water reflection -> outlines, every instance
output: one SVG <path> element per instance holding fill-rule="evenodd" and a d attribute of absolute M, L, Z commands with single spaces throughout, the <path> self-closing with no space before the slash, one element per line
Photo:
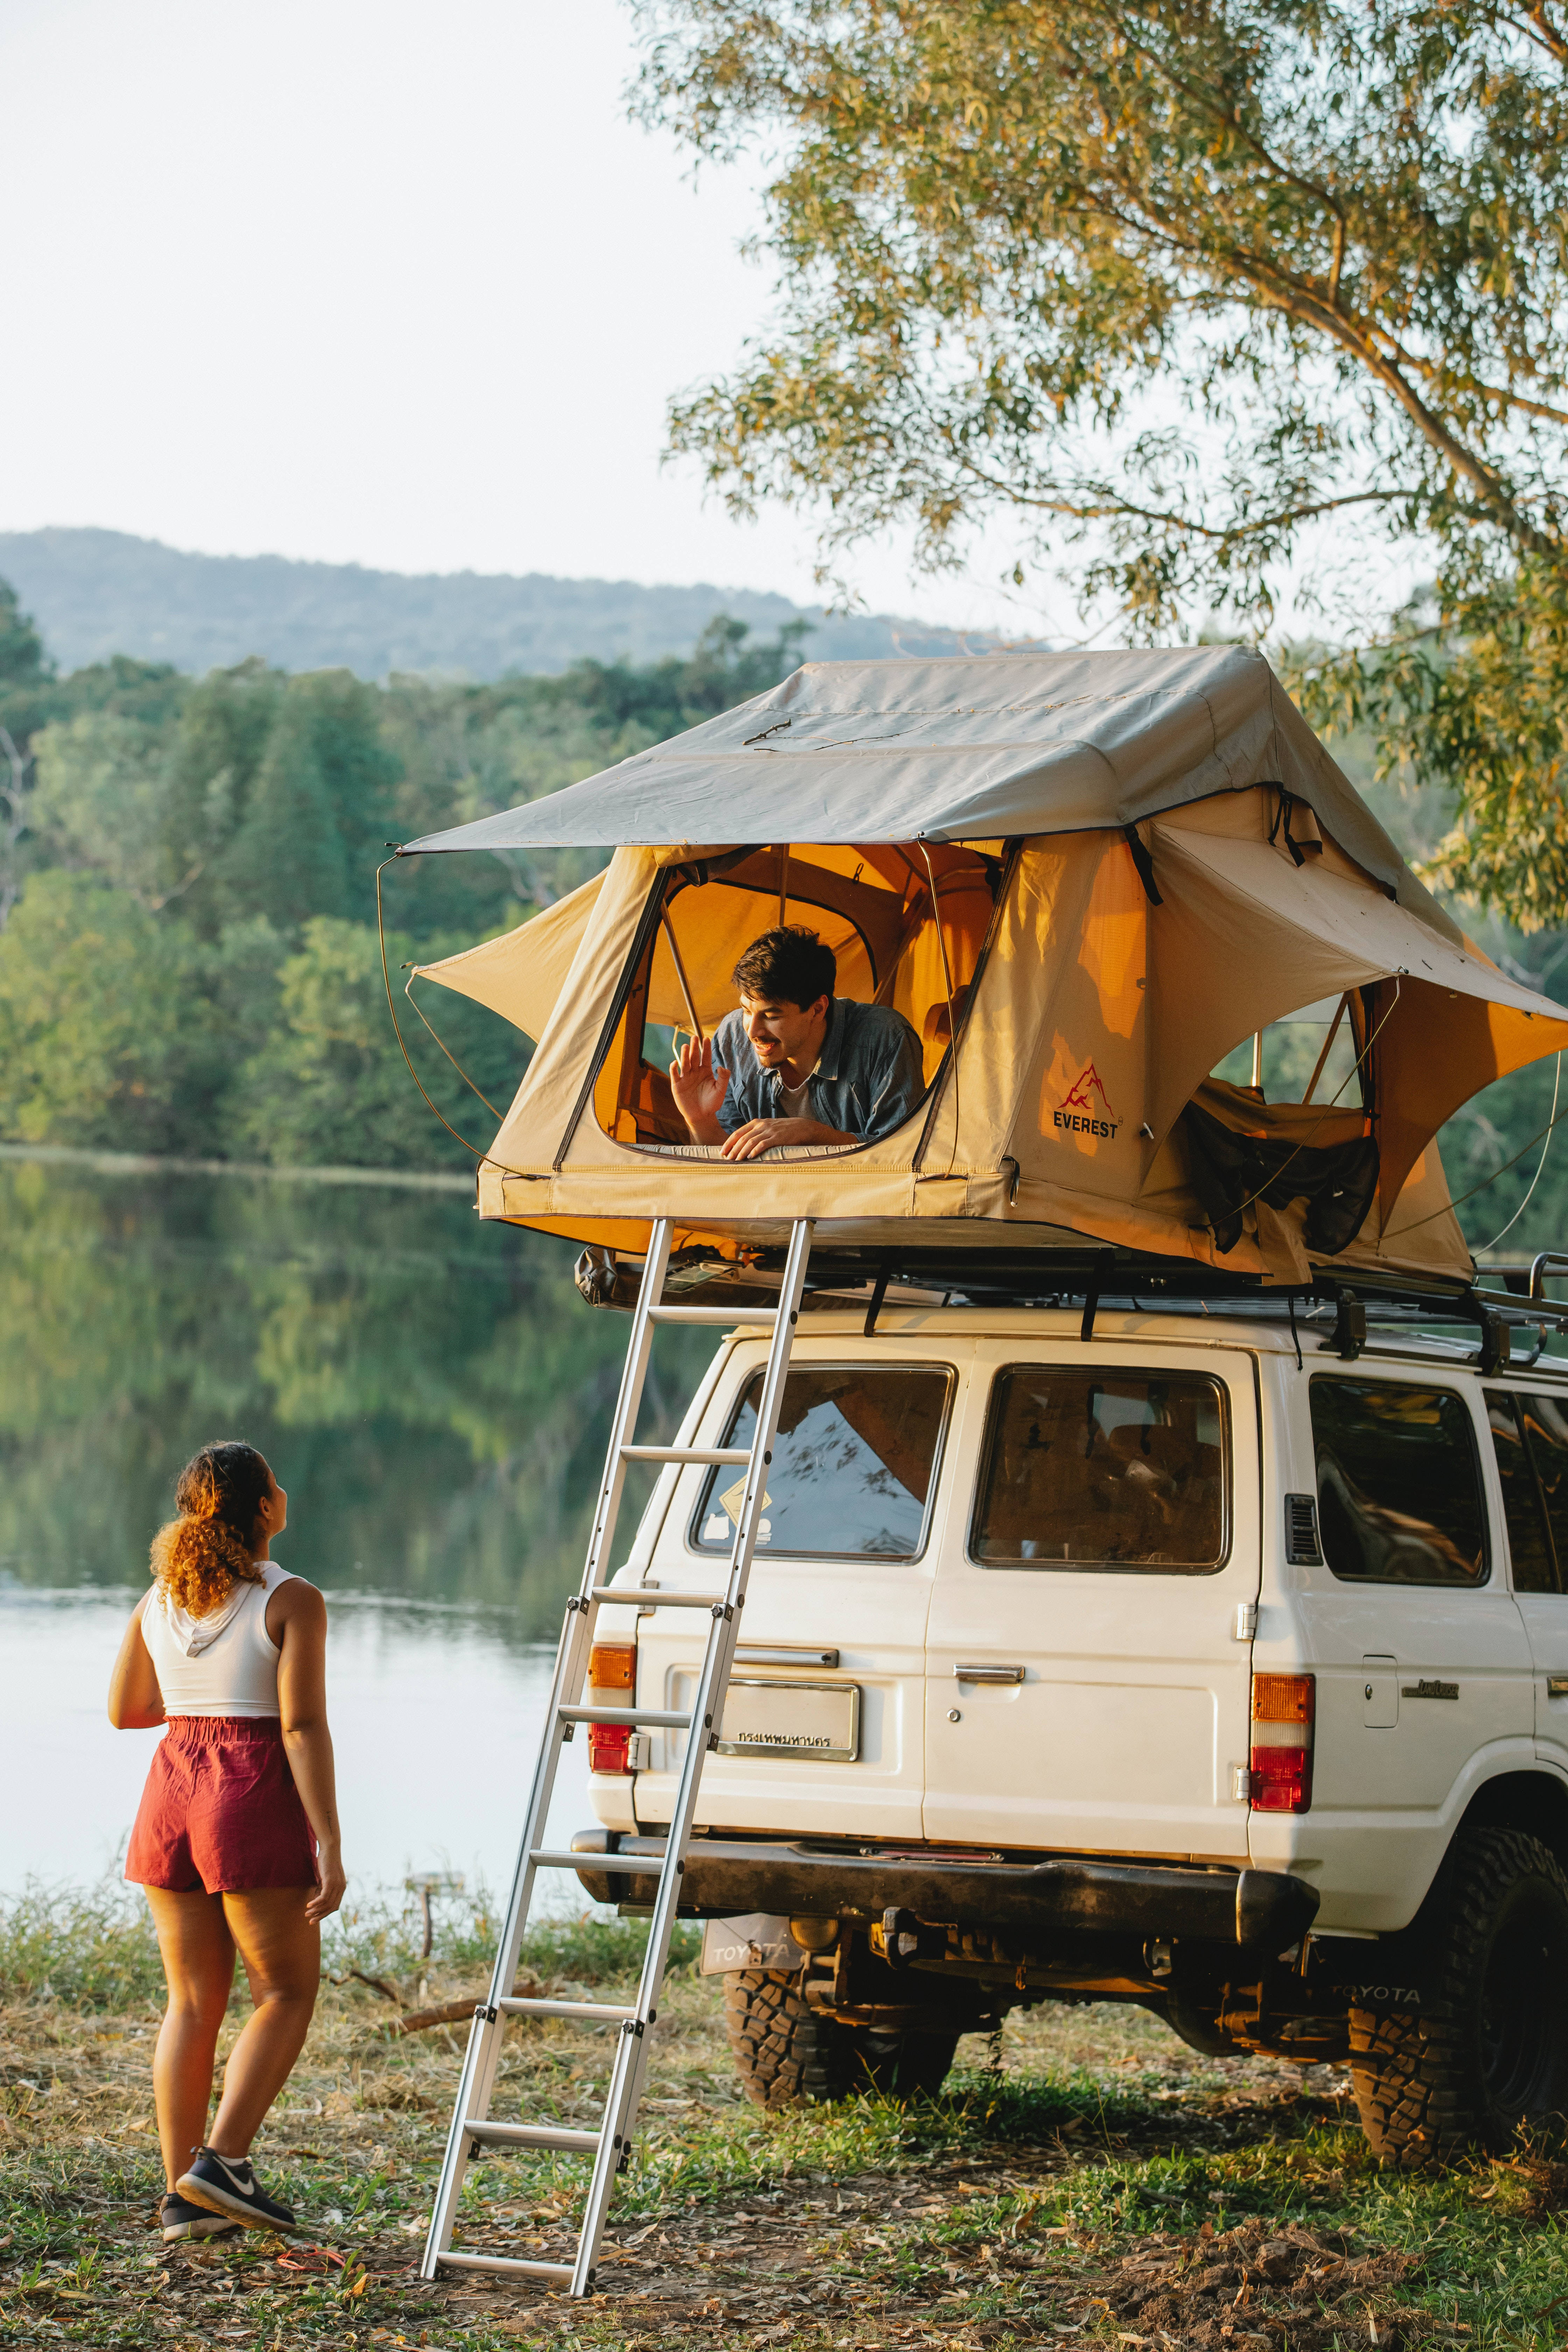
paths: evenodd
<path fill-rule="evenodd" d="M 492 1640 L 527 1643 L 556 1634 L 563 1598 L 579 1571 L 586 1506 L 598 1475 L 627 1328 L 625 1317 L 585 1309 L 572 1283 L 570 1245 L 479 1222 L 464 1197 L 195 1176 L 114 1176 L 54 1163 L 0 1161 L 0 1572 L 26 1587 L 129 1586 L 143 1573 L 151 1535 L 169 1510 L 174 1475 L 199 1442 L 242 1434 L 268 1453 L 290 1495 L 290 1526 L 279 1557 L 321 1586 L 411 1599 L 490 1603 Z M 694 1334 L 663 1334 L 645 1410 L 644 1435 L 667 1432 L 705 1351 Z"/>
<path fill-rule="evenodd" d="M 554 1647 L 519 1643 L 505 1613 L 478 1605 L 407 1603 L 331 1593 L 330 1689 L 345 1856 L 354 1895 L 398 1885 L 409 1872 L 454 1869 L 496 1891 L 508 1885 L 550 1681 Z M 117 1878 L 157 1731 L 114 1732 L 102 1705 L 109 1672 L 135 1594 L 98 1586 L 59 1591 L 0 1585 L 0 1641 L 12 1686 L 0 1726 L 0 1772 L 7 1787 L 47 1786 L 47 1804 L 14 1804 L 0 1813 L 0 1904 L 31 1875 L 51 1882 Z M 586 1742 L 577 1741 L 563 1753 L 551 1832 L 562 1843 L 594 1819 L 586 1792 Z M 566 1880 L 544 1893 L 569 1909 L 582 1907 L 581 1889 Z"/>

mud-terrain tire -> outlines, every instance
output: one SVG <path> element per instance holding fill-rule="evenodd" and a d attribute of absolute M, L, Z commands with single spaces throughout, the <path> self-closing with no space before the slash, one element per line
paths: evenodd
<path fill-rule="evenodd" d="M 952 2065 L 958 2035 L 909 2032 L 886 2032 L 866 2027 L 840 2028 L 849 2043 L 849 2089 L 873 2092 L 902 2101 L 937 2095 Z"/>
<path fill-rule="evenodd" d="M 724 1980 L 724 2021 L 734 2062 L 748 2096 L 767 2109 L 842 2098 L 847 2088 L 847 2039 L 845 2029 L 806 2006 L 796 1976 L 764 1970 L 727 1971 Z"/>
<path fill-rule="evenodd" d="M 1373 2149 L 1390 2166 L 1411 2172 L 1445 2160 L 1470 2143 L 1500 2153 L 1513 2142 L 1520 2126 L 1568 2116 L 1568 1876 L 1542 1842 L 1520 1832 L 1481 1828 L 1462 1833 L 1451 1853 L 1446 1903 L 1436 1929 L 1439 1942 L 1429 1974 L 1436 1996 L 1426 2011 L 1352 2006 L 1350 2012 L 1352 2079 L 1363 2129 Z"/>
<path fill-rule="evenodd" d="M 958 2035 L 889 2032 L 847 2026 L 811 2009 L 803 1999 L 798 1977 L 763 1970 L 727 1971 L 724 1990 L 724 2021 L 736 2067 L 749 2097 L 770 2110 L 803 2103 L 829 2103 L 868 2091 L 903 2099 L 935 2094 L 952 2065 Z"/>

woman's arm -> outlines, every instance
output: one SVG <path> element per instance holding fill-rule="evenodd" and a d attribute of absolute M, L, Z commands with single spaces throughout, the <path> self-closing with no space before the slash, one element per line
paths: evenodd
<path fill-rule="evenodd" d="M 140 1599 L 124 1633 L 111 1674 L 108 1696 L 108 1716 L 115 1728 L 152 1727 L 165 1722 L 165 1711 L 156 1673 L 143 1637 L 142 1620 L 148 1595 Z"/>
<path fill-rule="evenodd" d="M 278 1683 L 282 1735 L 288 1759 L 308 1818 L 318 1841 L 318 1888 L 306 1906 L 307 1917 L 317 1923 L 339 1908 L 346 1887 L 336 1804 L 333 1749 L 326 1715 L 325 1666 L 327 1616 L 324 1599 L 316 1587 L 292 1577 L 273 1592 L 267 1608 L 267 1630 L 280 1650 Z"/>

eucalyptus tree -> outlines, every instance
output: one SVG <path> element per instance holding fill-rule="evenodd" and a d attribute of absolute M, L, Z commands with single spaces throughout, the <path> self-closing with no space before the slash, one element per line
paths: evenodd
<path fill-rule="evenodd" d="M 1243 634 L 1267 635 L 1286 566 L 1332 571 L 1381 548 L 1430 586 L 1354 651 L 1299 666 L 1296 684 L 1316 716 L 1372 724 L 1383 761 L 1454 787 L 1459 821 L 1435 860 L 1436 878 L 1532 926 L 1568 919 L 1568 837 L 1562 787 L 1568 649 L 1564 235 L 1566 9 L 1538 0 L 642 0 L 641 108 L 713 158 L 755 145 L 767 162 L 765 246 L 780 266 L 776 320 L 728 374 L 672 404 L 672 440 L 742 513 L 768 495 L 810 502 L 825 511 L 824 564 L 889 524 L 912 524 L 924 562 L 951 562 L 969 532 L 1005 517 L 1019 584 L 1044 563 L 1067 569 L 1088 608 L 1112 606 L 1145 638 L 1205 619 Z"/>

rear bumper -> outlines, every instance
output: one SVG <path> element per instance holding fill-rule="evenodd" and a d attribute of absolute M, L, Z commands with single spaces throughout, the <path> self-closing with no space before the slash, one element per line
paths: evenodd
<path fill-rule="evenodd" d="M 688 1849 L 679 1910 L 685 1917 L 737 1916 L 751 1913 L 879 1919 L 888 1908 L 904 1908 L 930 1924 L 966 1924 L 1004 1930 L 1196 1939 L 1281 1952 L 1310 1927 L 1319 1907 L 1319 1893 L 1306 1882 L 1281 1873 L 1058 1855 L 1033 1861 L 957 1860 L 905 1847 L 893 1853 L 761 1840 L 700 1837 Z M 637 1904 L 649 1900 L 653 1883 L 645 1875 L 614 1872 L 613 1854 L 662 1855 L 665 1839 L 602 1830 L 579 1832 L 572 1851 L 605 1859 L 578 1873 L 583 1887 L 596 1902 Z"/>

